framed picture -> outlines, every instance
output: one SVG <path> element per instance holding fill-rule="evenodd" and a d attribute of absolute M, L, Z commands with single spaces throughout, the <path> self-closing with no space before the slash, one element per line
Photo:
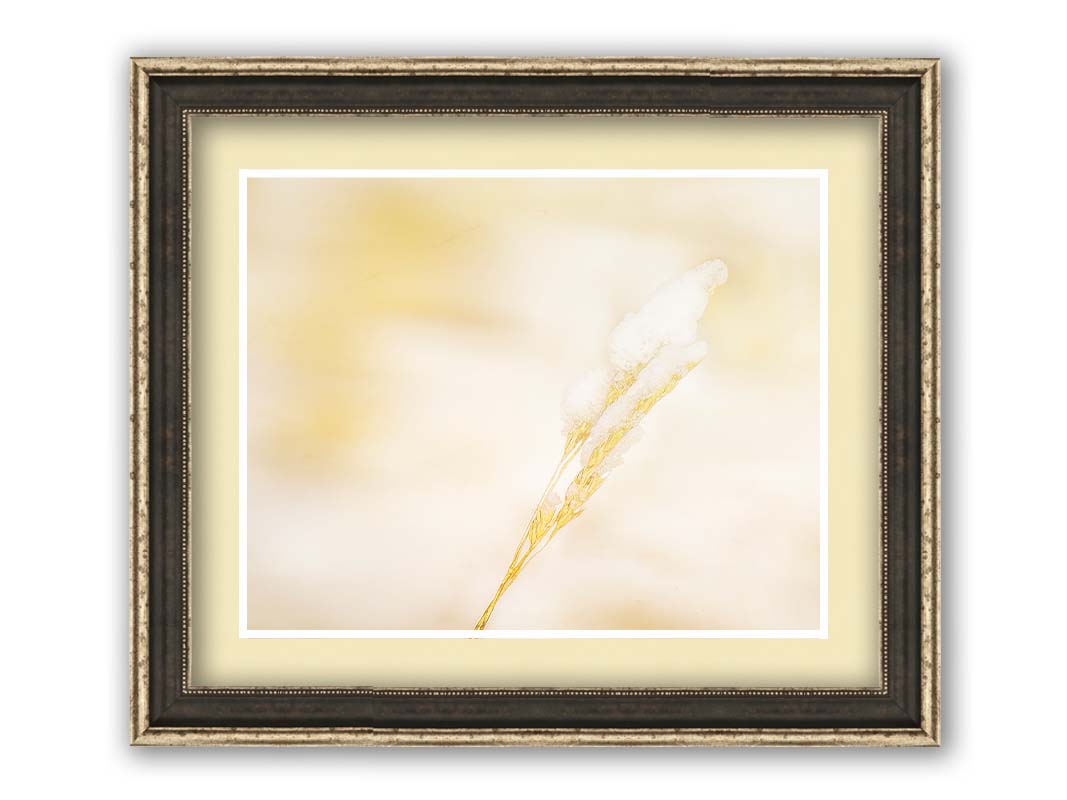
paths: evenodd
<path fill-rule="evenodd" d="M 131 63 L 131 739 L 134 744 L 573 745 L 936 745 L 939 740 L 939 62 L 931 59 L 310 59 L 136 58 Z"/>

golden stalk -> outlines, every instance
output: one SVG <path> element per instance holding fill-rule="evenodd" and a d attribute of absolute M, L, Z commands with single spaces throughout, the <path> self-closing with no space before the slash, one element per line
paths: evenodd
<path fill-rule="evenodd" d="M 648 395 L 638 399 L 629 415 L 609 432 L 602 442 L 593 449 L 570 483 L 562 504 L 558 508 L 546 509 L 545 501 L 560 480 L 566 468 L 588 440 L 592 429 L 590 424 L 582 425 L 570 434 L 562 456 L 531 517 L 526 530 L 494 595 L 475 626 L 475 630 L 484 630 L 499 600 L 533 558 L 545 549 L 559 531 L 582 513 L 587 502 L 603 483 L 606 478 L 599 468 L 620 442 L 661 399 L 670 393 L 697 362 L 688 362 L 663 385 Z M 612 382 L 601 412 L 621 398 L 635 383 L 645 363 Z"/>

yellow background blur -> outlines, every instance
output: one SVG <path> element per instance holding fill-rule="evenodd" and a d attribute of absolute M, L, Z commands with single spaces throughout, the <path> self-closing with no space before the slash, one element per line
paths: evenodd
<path fill-rule="evenodd" d="M 636 310 L 660 284 L 709 257 L 727 261 L 731 280 L 714 295 L 702 325 L 710 356 L 647 417 L 646 436 L 588 505 L 508 591 L 494 613 L 491 628 L 657 629 L 816 628 L 819 624 L 819 193 L 816 179 L 251 179 L 248 185 L 248 604 L 250 629 L 470 629 L 495 589 L 560 451 L 559 399 L 569 382 L 603 359 L 608 333 L 627 311 Z"/>

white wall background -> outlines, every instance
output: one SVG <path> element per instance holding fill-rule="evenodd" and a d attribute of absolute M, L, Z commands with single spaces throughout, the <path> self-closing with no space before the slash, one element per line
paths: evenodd
<path fill-rule="evenodd" d="M 4 70 L 3 282 L 0 286 L 3 579 L 4 780 L 20 797 L 98 791 L 106 796 L 207 797 L 235 794 L 315 797 L 319 792 L 468 794 L 681 795 L 896 796 L 901 790 L 937 794 L 1008 789 L 1025 796 L 1056 776 L 1063 701 L 1060 624 L 1064 605 L 1064 353 L 1064 117 L 1059 78 L 1062 27 L 1043 3 L 1019 2 L 989 10 L 926 1 L 881 3 L 527 3 L 358 4 L 342 2 L 142 3 L 15 5 L 5 11 L 2 55 Z M 944 522 L 944 747 L 928 751 L 290 751 L 132 750 L 126 746 L 126 331 L 127 63 L 129 54 L 668 55 L 938 55 L 944 59 Z"/>

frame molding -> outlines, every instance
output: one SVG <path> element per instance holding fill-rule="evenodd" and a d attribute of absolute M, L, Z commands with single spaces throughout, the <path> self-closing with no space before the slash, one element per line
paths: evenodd
<path fill-rule="evenodd" d="M 131 60 L 130 243 L 131 273 L 130 416 L 130 737 L 133 744 L 578 745 L 937 745 L 940 737 L 940 110 L 939 61 L 931 59 L 302 59 L 152 58 Z M 796 115 L 879 115 L 883 141 L 883 361 L 882 366 L 883 684 L 878 690 L 768 689 L 317 689 L 313 687 L 217 689 L 187 686 L 187 496 L 188 490 L 187 119 L 190 113 L 319 114 L 354 113 L 534 113 Z"/>

